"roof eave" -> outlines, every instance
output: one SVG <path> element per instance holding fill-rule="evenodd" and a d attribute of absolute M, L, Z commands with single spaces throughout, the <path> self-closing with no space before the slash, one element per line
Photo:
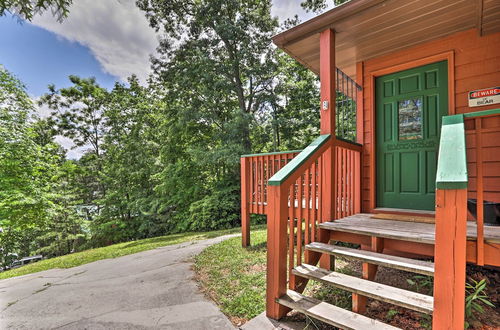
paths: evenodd
<path fill-rule="evenodd" d="M 273 41 L 278 47 L 283 49 L 287 44 L 296 42 L 313 34 L 318 33 L 328 28 L 333 28 L 335 22 L 358 13 L 385 1 L 387 0 L 352 0 L 344 4 L 334 8 L 322 14 L 294 27 L 278 34 L 272 38 Z"/>

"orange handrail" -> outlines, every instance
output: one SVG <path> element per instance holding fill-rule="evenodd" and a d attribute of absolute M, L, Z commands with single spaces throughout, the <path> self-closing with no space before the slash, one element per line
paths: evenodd
<path fill-rule="evenodd" d="M 267 315 L 273 318 L 279 318 L 286 312 L 286 308 L 276 303 L 276 299 L 285 293 L 287 284 L 289 288 L 299 292 L 303 290 L 307 282 L 302 278 L 295 277 L 292 273 L 294 267 L 303 263 L 314 264 L 318 263 L 321 254 L 304 250 L 306 245 L 314 241 L 327 242 L 329 237 L 326 232 L 319 229 L 319 223 L 354 214 L 360 212 L 360 198 L 361 145 L 341 140 L 324 135 L 311 146 L 307 148 L 269 181 L 268 190 L 268 254 L 267 277 Z M 332 181 L 325 173 L 333 173 L 335 177 L 333 187 L 328 188 Z M 332 192 L 336 197 L 327 196 Z"/>

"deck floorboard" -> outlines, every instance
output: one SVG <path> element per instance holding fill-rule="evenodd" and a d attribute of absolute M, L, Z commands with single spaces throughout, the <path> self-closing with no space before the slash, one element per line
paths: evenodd
<path fill-rule="evenodd" d="M 374 219 L 372 214 L 361 213 L 341 219 L 320 224 L 320 228 L 373 236 L 431 244 L 435 244 L 435 225 L 431 223 L 427 223 L 409 222 L 396 220 Z M 499 244 L 500 242 L 500 226 L 484 226 L 484 234 L 485 242 Z M 477 240 L 477 227 L 475 223 L 468 221 L 467 226 L 467 239 L 471 241 Z"/>

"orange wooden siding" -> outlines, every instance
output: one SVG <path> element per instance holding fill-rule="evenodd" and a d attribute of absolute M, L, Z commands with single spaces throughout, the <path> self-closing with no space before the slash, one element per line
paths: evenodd
<path fill-rule="evenodd" d="M 390 68 L 395 68 L 399 71 L 418 65 L 427 64 L 425 59 L 437 58 L 436 62 L 447 58 L 451 64 L 449 87 L 451 93 L 449 114 L 472 112 L 499 108 L 498 104 L 488 106 L 469 108 L 468 104 L 467 93 L 472 90 L 498 86 L 500 82 L 500 33 L 491 34 L 486 36 L 480 36 L 477 30 L 473 29 L 423 44 L 385 56 L 366 61 L 362 65 L 358 64 L 357 68 L 363 70 L 363 74 L 357 73 L 358 78 L 363 77 L 362 81 L 358 81 L 363 87 L 363 109 L 361 114 L 363 119 L 362 208 L 363 212 L 370 212 L 376 207 L 375 192 L 374 121 L 375 115 L 373 97 L 373 85 L 374 74 L 386 71 L 390 72 Z M 500 177 L 494 175 L 485 181 L 485 198 L 498 198 L 500 189 Z M 500 152 L 495 152 L 494 155 L 484 151 L 485 159 L 494 158 L 484 169 L 486 177 L 491 172 L 498 173 Z M 470 166 L 473 166 L 474 150 L 470 148 L 469 152 Z M 470 187 L 474 188 L 476 178 L 472 175 Z M 494 121 L 490 123 L 485 121 L 484 125 L 495 125 Z M 498 136 L 492 136 L 492 140 L 499 141 Z M 498 145 L 491 148 L 497 151 Z"/>

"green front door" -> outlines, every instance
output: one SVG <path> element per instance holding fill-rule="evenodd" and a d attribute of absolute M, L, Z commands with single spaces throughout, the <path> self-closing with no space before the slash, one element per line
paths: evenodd
<path fill-rule="evenodd" d="M 448 114 L 447 62 L 444 61 L 376 78 L 376 125 L 377 207 L 425 210 L 435 210 L 435 178 L 437 163 L 437 156 L 442 116 Z"/>

